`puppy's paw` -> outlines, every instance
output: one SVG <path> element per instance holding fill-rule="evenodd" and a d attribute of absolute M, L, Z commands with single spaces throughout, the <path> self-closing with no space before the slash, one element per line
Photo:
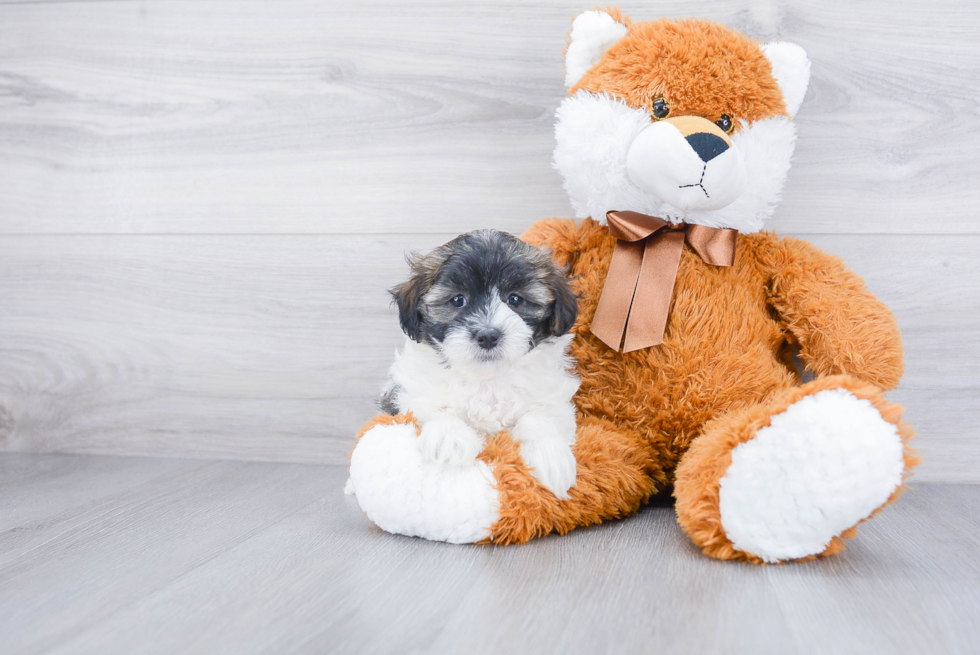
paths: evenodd
<path fill-rule="evenodd" d="M 471 462 L 478 456 L 483 447 L 483 440 L 476 431 L 460 419 L 453 417 L 434 419 L 424 424 L 419 435 L 419 446 L 424 457 L 448 465 L 459 465 Z"/>
<path fill-rule="evenodd" d="M 523 460 L 532 469 L 531 474 L 554 494 L 560 500 L 565 500 L 569 498 L 568 490 L 576 483 L 576 461 L 571 446 L 559 439 L 538 436 L 532 439 L 523 440 L 520 447 Z"/>
<path fill-rule="evenodd" d="M 352 480 L 349 476 L 344 487 L 344 495 L 355 495 L 355 491 Z"/>

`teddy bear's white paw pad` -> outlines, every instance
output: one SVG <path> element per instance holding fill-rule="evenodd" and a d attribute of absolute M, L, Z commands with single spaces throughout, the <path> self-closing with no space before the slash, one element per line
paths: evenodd
<path fill-rule="evenodd" d="M 522 458 L 527 466 L 532 468 L 531 474 L 558 498 L 564 500 L 569 498 L 568 490 L 576 483 L 576 461 L 571 446 L 556 439 L 545 439 L 522 440 L 520 448 Z"/>
<path fill-rule="evenodd" d="M 474 459 L 467 465 L 447 466 L 423 457 L 414 426 L 409 423 L 374 427 L 360 438 L 351 456 L 350 477 L 359 505 L 371 521 L 387 532 L 453 543 L 473 543 L 489 537 L 491 527 L 499 518 L 498 492 L 493 487 L 494 476 L 485 462 Z"/>
<path fill-rule="evenodd" d="M 844 389 L 831 389 L 807 396 L 771 418 L 770 425 L 759 430 L 753 439 L 738 446 L 732 451 L 732 462 L 720 484 L 719 508 L 724 529 L 735 548 L 769 561 L 800 558 L 822 552 L 833 538 L 867 517 L 887 500 L 901 482 L 904 468 L 903 445 L 895 425 L 886 421 L 868 400 L 860 399 Z"/>

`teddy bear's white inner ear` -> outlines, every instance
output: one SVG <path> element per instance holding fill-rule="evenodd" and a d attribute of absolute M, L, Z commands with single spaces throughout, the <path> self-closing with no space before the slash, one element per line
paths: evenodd
<path fill-rule="evenodd" d="M 627 33 L 626 26 L 618 22 L 608 13 L 597 10 L 585 11 L 574 19 L 570 36 L 570 42 L 567 48 L 565 57 L 566 71 L 565 86 L 570 88 L 590 69 L 596 64 L 604 53 Z"/>
<path fill-rule="evenodd" d="M 775 79 L 782 91 L 787 110 L 790 116 L 795 116 L 804 98 L 809 81 L 810 73 L 810 63 L 803 48 L 795 44 L 781 41 L 768 43 L 761 46 L 764 54 L 770 61 Z"/>

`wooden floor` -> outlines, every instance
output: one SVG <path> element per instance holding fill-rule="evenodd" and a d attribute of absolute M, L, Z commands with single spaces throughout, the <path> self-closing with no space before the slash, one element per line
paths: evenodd
<path fill-rule="evenodd" d="M 343 496 L 344 467 L 322 465 L 4 453 L 0 458 L 0 647 L 2 653 L 507 652 L 827 653 L 976 653 L 980 637 L 980 485 L 920 485 L 866 527 L 842 556 L 810 563 L 763 567 L 715 562 L 700 555 L 679 531 L 669 504 L 651 505 L 634 518 L 510 548 L 455 546 L 387 535 L 369 524 L 351 497 Z"/>

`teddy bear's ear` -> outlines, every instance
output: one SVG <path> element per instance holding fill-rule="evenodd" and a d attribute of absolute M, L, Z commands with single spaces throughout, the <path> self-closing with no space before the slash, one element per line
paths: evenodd
<path fill-rule="evenodd" d="M 810 62 L 803 48 L 793 43 L 779 41 L 765 44 L 760 47 L 770 62 L 773 70 L 773 75 L 781 90 L 787 110 L 790 116 L 795 116 L 803 100 L 808 85 L 810 74 Z"/>
<path fill-rule="evenodd" d="M 566 75 L 565 84 L 567 88 L 572 88 L 584 74 L 597 63 L 603 54 L 627 33 L 627 27 L 606 11 L 592 10 L 581 13 L 574 19 L 565 58 Z"/>

